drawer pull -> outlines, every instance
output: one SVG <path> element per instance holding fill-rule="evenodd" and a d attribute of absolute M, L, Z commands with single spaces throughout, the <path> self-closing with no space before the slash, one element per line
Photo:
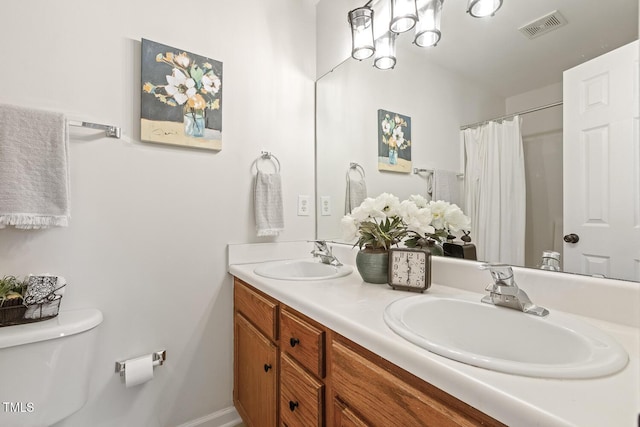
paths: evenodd
<path fill-rule="evenodd" d="M 270 364 L 264 364 L 264 371 L 267 372 L 272 368 L 272 365 Z"/>
<path fill-rule="evenodd" d="M 290 338 L 290 345 L 291 347 L 295 347 L 296 345 L 300 343 L 300 340 L 296 338 Z"/>
<path fill-rule="evenodd" d="M 292 412 L 299 406 L 299 403 L 297 402 L 289 401 L 289 407 Z"/>

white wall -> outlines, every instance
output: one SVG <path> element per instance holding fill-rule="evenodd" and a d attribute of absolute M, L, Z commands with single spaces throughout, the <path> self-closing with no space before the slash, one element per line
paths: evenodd
<path fill-rule="evenodd" d="M 562 134 L 563 124 L 562 105 L 527 114 L 522 116 L 522 132 L 524 151 L 527 194 L 525 265 L 533 268 L 540 264 L 542 252 L 546 250 L 554 250 L 562 254 L 563 246 L 563 187 L 563 161 Z M 506 103 L 508 114 L 562 101 L 562 82 L 547 86 L 507 98 Z"/>
<path fill-rule="evenodd" d="M 230 242 L 260 242 L 274 240 L 254 237 L 251 164 L 263 148 L 275 153 L 282 165 L 286 230 L 277 240 L 310 239 L 314 234 L 314 216 L 296 217 L 297 194 L 313 195 L 315 40 L 315 11 L 312 3 L 295 0 L 250 0 L 241 2 L 192 0 L 188 2 L 105 0 L 91 2 L 34 0 L 27 2 L 4 2 L 0 8 L 4 23 L 0 26 L 4 63 L 0 84 L 1 102 L 63 112 L 74 118 L 122 126 L 124 137 L 120 140 L 106 138 L 98 131 L 72 128 L 70 146 L 72 220 L 69 227 L 42 231 L 0 230 L 0 274 L 25 275 L 29 273 L 49 272 L 65 276 L 70 284 L 62 304 L 63 310 L 92 306 L 104 311 L 93 374 L 93 388 L 86 407 L 62 424 L 66 426 L 175 426 L 232 406 L 232 297 L 230 276 L 226 272 L 226 245 Z M 145 38 L 222 61 L 224 65 L 223 96 L 223 150 L 217 153 L 143 143 L 139 139 L 140 83 L 140 38 Z M 114 372 L 114 361 L 166 348 L 168 363 L 157 370 L 154 381 L 127 390 Z"/>

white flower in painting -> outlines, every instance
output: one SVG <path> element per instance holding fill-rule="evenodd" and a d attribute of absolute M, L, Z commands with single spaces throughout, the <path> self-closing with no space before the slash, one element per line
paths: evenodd
<path fill-rule="evenodd" d="M 404 137 L 404 133 L 401 126 L 396 126 L 393 130 L 393 136 L 395 139 L 398 146 L 401 146 L 405 142 Z"/>
<path fill-rule="evenodd" d="M 217 94 L 219 90 L 221 85 L 221 79 L 211 72 L 211 75 L 207 74 L 203 76 L 201 81 L 202 85 L 202 89 L 207 93 Z"/>
<path fill-rule="evenodd" d="M 388 119 L 384 119 L 381 124 L 383 133 L 386 134 L 390 134 L 391 130 L 391 123 Z"/>
<path fill-rule="evenodd" d="M 190 59 L 185 52 L 182 53 L 173 57 L 173 61 L 180 66 L 186 69 L 189 65 L 191 61 Z"/>
<path fill-rule="evenodd" d="M 187 100 L 196 94 L 195 81 L 191 78 L 187 78 L 187 76 L 178 69 L 174 67 L 172 76 L 167 75 L 166 77 L 168 84 L 165 88 L 168 95 L 174 98 L 175 101 L 180 105 L 184 104 Z"/>

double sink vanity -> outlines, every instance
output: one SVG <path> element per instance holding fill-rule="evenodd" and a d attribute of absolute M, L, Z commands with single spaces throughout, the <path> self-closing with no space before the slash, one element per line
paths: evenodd
<path fill-rule="evenodd" d="M 345 266 L 326 265 L 308 255 L 311 247 L 309 242 L 279 243 L 229 246 L 229 271 L 234 277 L 234 311 L 235 365 L 234 404 L 247 426 L 481 425 L 598 426 L 635 426 L 640 408 L 639 326 L 640 292 L 634 283 L 514 268 L 516 280 L 534 302 L 548 308 L 549 315 L 540 316 L 481 302 L 492 276 L 478 269 L 479 263 L 434 256 L 432 287 L 422 295 L 393 290 L 386 285 L 366 284 L 352 266 L 355 253 L 350 246 L 335 245 L 332 250 Z"/>

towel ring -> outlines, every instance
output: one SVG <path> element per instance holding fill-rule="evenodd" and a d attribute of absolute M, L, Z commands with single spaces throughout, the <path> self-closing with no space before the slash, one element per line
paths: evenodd
<path fill-rule="evenodd" d="M 276 156 L 271 153 L 272 152 L 262 151 L 260 156 L 254 160 L 253 165 L 255 165 L 257 171 L 261 171 L 260 170 L 258 166 L 258 162 L 261 160 L 271 160 L 274 164 L 276 167 L 276 172 L 279 173 L 281 169 L 281 166 L 279 161 Z"/>
<path fill-rule="evenodd" d="M 348 169 L 347 175 L 348 175 L 350 170 L 353 169 L 360 173 L 362 175 L 362 179 L 366 177 L 364 169 L 361 165 L 355 162 L 350 162 L 349 171 Z"/>

